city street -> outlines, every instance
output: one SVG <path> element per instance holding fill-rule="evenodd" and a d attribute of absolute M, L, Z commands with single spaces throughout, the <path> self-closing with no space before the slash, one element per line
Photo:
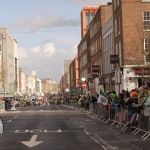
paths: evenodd
<path fill-rule="evenodd" d="M 67 106 L 61 105 L 52 105 L 48 106 L 36 106 L 32 107 L 20 108 L 15 111 L 11 111 L 4 113 L 0 114 L 3 120 L 4 124 L 4 132 L 2 137 L 0 141 L 0 150 L 26 150 L 30 149 L 37 150 L 94 150 L 118 150 L 116 149 L 125 150 L 148 150 L 150 146 L 150 138 L 144 141 L 140 139 L 140 136 L 134 136 L 130 134 L 130 133 L 126 131 L 124 132 L 116 128 L 97 120 L 90 117 L 85 112 L 77 111 L 72 109 Z"/>

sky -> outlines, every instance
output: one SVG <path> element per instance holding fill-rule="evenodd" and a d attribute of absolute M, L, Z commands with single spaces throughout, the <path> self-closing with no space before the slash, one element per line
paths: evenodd
<path fill-rule="evenodd" d="M 37 78 L 51 78 L 58 82 L 60 81 L 63 74 L 64 68 L 64 60 L 72 60 L 75 58 L 77 51 L 77 47 L 81 39 L 81 30 L 80 15 L 81 11 L 84 6 L 92 6 L 106 4 L 112 0 L 4 0 L 0 0 L 0 7 L 1 11 L 0 16 L 0 28 L 7 28 L 11 35 L 16 39 L 18 43 L 19 67 L 22 68 L 25 73 L 30 76 L 32 71 L 36 71 Z"/>

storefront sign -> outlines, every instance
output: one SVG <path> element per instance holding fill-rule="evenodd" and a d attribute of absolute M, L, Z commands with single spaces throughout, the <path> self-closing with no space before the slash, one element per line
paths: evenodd
<path fill-rule="evenodd" d="M 119 63 L 119 55 L 110 55 L 110 63 L 113 64 Z"/>
<path fill-rule="evenodd" d="M 82 84 L 82 88 L 87 88 L 87 86 L 86 82 L 83 82 Z"/>
<path fill-rule="evenodd" d="M 143 75 L 150 75 L 150 70 L 143 70 Z M 142 70 L 135 70 L 135 74 L 140 75 L 142 74 Z"/>
<path fill-rule="evenodd" d="M 92 65 L 92 74 L 99 73 L 99 65 Z"/>

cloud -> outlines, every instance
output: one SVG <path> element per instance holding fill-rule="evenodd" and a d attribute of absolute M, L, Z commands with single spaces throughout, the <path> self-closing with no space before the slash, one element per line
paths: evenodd
<path fill-rule="evenodd" d="M 20 66 L 27 75 L 31 75 L 31 73 L 34 69 L 36 71 L 38 79 L 39 78 L 52 78 L 58 82 L 60 81 L 62 74 L 63 76 L 64 60 L 72 60 L 74 59 L 77 52 L 77 44 L 76 44 L 68 49 L 67 50 L 58 48 L 56 48 L 54 44 L 50 42 L 44 43 L 46 44 L 36 46 L 30 49 L 23 48 L 19 48 L 19 52 L 20 56 L 19 61 Z M 24 55 L 25 53 L 25 57 Z"/>
<path fill-rule="evenodd" d="M 55 51 L 55 47 L 53 43 L 46 43 L 43 48 L 43 53 L 44 51 L 45 56 L 52 56 L 56 50 Z"/>
<path fill-rule="evenodd" d="M 64 54 L 66 55 L 65 58 L 68 59 L 69 59 L 69 58 L 73 60 L 75 57 L 77 53 L 77 44 L 73 45 L 70 49 L 71 50 Z"/>
<path fill-rule="evenodd" d="M 32 32 L 39 30 L 46 29 L 50 29 L 60 27 L 75 27 L 80 26 L 80 20 L 75 19 L 71 18 L 71 19 L 64 16 L 57 16 L 50 14 L 52 15 L 48 14 L 50 15 L 42 14 L 37 14 L 28 18 L 23 18 L 22 20 L 22 18 L 16 21 L 10 23 L 10 25 L 9 25 L 11 29 L 23 29 L 23 28 L 27 29 Z"/>
<path fill-rule="evenodd" d="M 28 58 L 28 54 L 25 48 L 20 47 L 19 50 L 19 58 L 26 59 Z"/>
<path fill-rule="evenodd" d="M 37 46 L 32 48 L 31 51 L 34 55 L 39 55 L 40 53 L 40 57 L 42 55 L 49 57 L 52 57 L 55 51 L 56 51 L 55 46 L 53 43 L 47 43 L 41 46 Z"/>
<path fill-rule="evenodd" d="M 33 49 L 32 47 L 32 52 L 35 53 L 39 53 L 41 50 L 41 48 L 39 47 L 34 47 Z"/>

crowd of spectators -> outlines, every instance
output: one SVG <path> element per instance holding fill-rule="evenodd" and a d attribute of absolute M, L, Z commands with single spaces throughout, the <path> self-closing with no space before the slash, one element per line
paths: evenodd
<path fill-rule="evenodd" d="M 143 119 L 143 117 L 145 122 L 145 119 L 148 124 L 148 119 L 150 116 L 150 88 L 142 87 L 134 89 L 130 91 L 128 91 L 122 90 L 117 96 L 116 91 L 107 92 L 105 93 L 108 101 L 106 105 L 104 105 L 100 102 L 98 101 L 99 95 L 100 94 L 94 93 L 90 93 L 86 95 L 84 94 L 80 94 L 79 96 L 69 98 L 72 99 L 74 101 L 74 105 L 75 107 L 80 109 L 80 108 L 85 110 L 88 111 L 90 110 L 90 105 L 92 105 L 92 108 L 94 113 L 98 113 L 103 111 L 103 114 L 106 119 L 110 118 L 110 119 L 118 121 L 118 122 L 126 124 L 128 127 L 131 126 L 138 126 L 140 121 L 141 122 L 144 121 L 140 119 Z M 147 124 L 146 127 L 147 128 L 148 128 Z"/>

